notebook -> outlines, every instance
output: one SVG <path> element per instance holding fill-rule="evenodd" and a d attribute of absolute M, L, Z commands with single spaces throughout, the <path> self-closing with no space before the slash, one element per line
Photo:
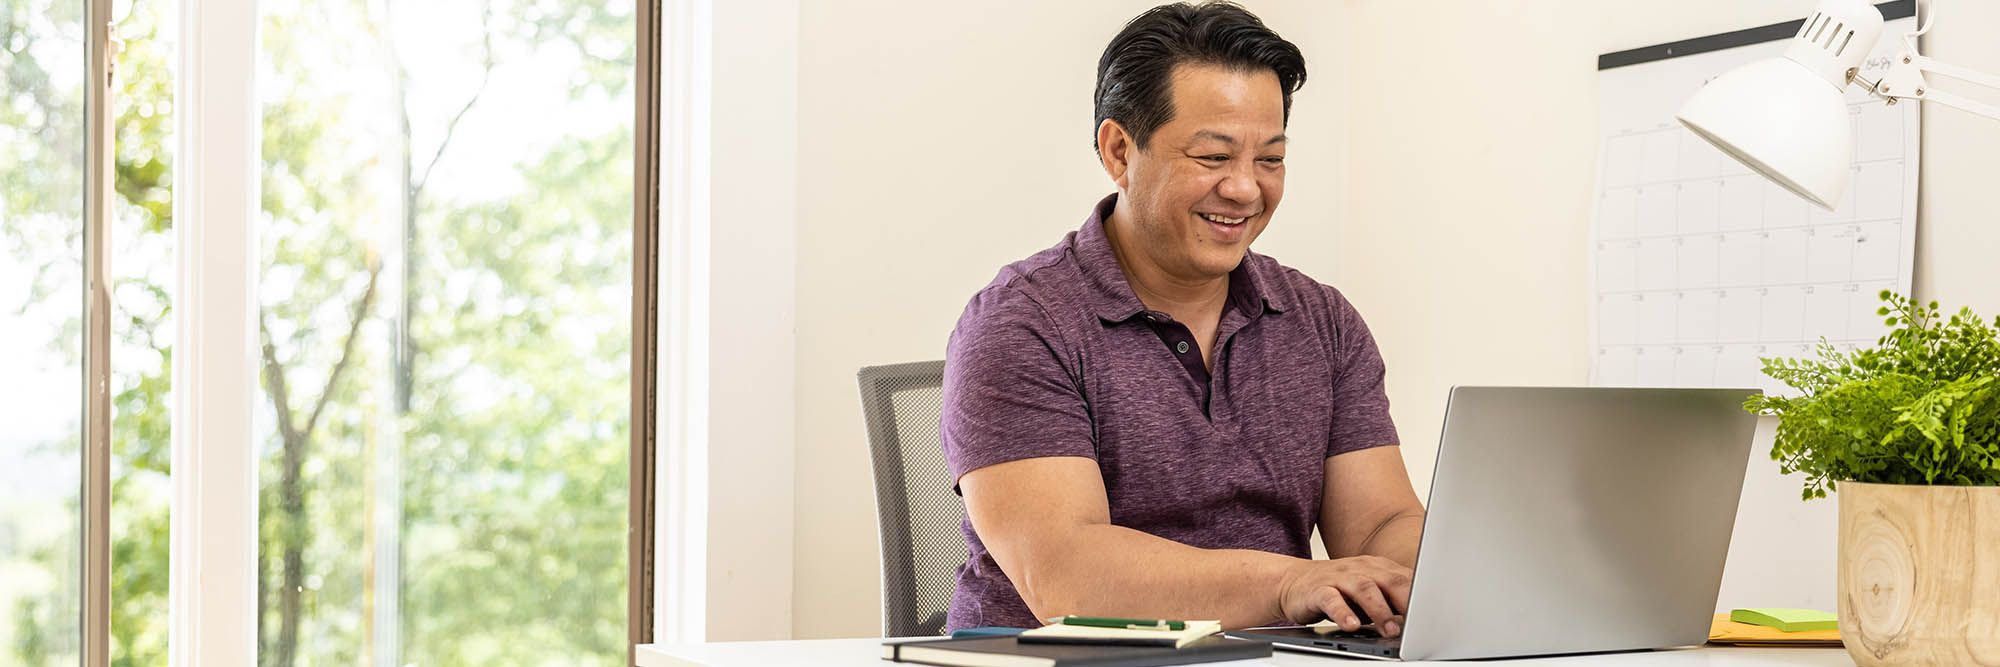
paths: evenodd
<path fill-rule="evenodd" d="M 1156 629 L 1132 627 L 1128 628 L 1102 627 L 1057 623 L 1019 633 L 1022 643 L 1050 643 L 1182 647 L 1208 636 L 1220 633 L 1222 629 L 1220 621 L 1186 621 L 1183 630 Z"/>
<path fill-rule="evenodd" d="M 1181 648 L 1157 647 L 1021 643 L 1014 637 L 994 637 L 889 643 L 884 645 L 884 660 L 947 667 L 1144 667 L 1218 662 L 1269 657 L 1272 650 L 1268 642 L 1239 640 L 1212 635 Z"/>

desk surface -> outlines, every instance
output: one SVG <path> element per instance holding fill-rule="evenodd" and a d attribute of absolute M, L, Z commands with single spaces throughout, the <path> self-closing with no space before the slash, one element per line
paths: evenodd
<path fill-rule="evenodd" d="M 638 667 L 784 667 L 788 666 L 873 667 L 900 664 L 882 661 L 881 638 L 639 645 L 636 660 Z M 1481 662 L 1431 662 L 1407 664 L 1508 667 L 1580 667 L 1588 665 L 1609 665 L 1625 667 L 1844 667 L 1854 664 L 1842 648 L 1751 649 L 1718 647 L 1703 647 L 1694 649 Z M 1325 667 L 1350 661 L 1335 657 L 1278 651 L 1272 658 L 1209 664 L 1233 666 Z M 1384 664 L 1357 660 L 1356 664 Z"/>

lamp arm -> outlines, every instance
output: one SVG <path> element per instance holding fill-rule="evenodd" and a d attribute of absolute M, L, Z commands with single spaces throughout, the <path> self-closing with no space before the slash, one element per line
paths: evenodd
<path fill-rule="evenodd" d="M 1892 104 L 1899 100 L 1923 100 L 1938 103 L 1991 119 L 2000 120 L 2000 107 L 1955 94 L 1932 89 L 1924 74 L 1929 72 L 1993 89 L 2000 89 L 2000 77 L 1961 66 L 1942 62 L 1912 52 L 1903 54 L 1875 83 L 1856 77 L 1852 80 L 1867 84 L 1871 94 L 1883 98 Z"/>
<path fill-rule="evenodd" d="M 1934 91 L 1929 91 L 1921 98 L 1927 101 L 1938 103 L 1991 119 L 2000 120 L 2000 106 L 1996 106 L 1987 104 L 1954 94 Z"/>

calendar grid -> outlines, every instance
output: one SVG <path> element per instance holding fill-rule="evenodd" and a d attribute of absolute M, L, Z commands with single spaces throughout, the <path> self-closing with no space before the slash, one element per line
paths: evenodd
<path fill-rule="evenodd" d="M 1849 188 L 1832 211 L 1820 210 L 1735 162 L 1669 118 L 1673 104 L 1628 105 L 1624 118 L 1607 102 L 1592 240 L 1592 383 L 1613 386 L 1741 386 L 1783 394 L 1791 391 L 1761 374 L 1761 357 L 1810 355 L 1821 340 L 1847 350 L 1876 343 L 1889 329 L 1875 313 L 1880 290 L 1908 291 L 1913 255 L 1918 118 L 1912 106 L 1886 106 L 1851 93 L 1848 112 L 1856 138 Z M 1600 75 L 1606 96 L 1628 88 L 1637 95 L 1659 87 L 1669 71 L 1704 77 L 1720 71 L 1712 62 L 1747 61 L 1782 48 L 1782 41 L 1705 55 L 1700 66 L 1674 66 L 1672 60 L 1608 71 Z"/>

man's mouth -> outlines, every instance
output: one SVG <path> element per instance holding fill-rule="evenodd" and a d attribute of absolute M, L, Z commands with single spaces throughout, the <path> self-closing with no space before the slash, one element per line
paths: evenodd
<path fill-rule="evenodd" d="M 1198 215 L 1209 222 L 1229 226 L 1233 226 L 1240 225 L 1247 221 L 1249 217 L 1242 217 L 1232 218 L 1210 213 L 1199 213 Z"/>

